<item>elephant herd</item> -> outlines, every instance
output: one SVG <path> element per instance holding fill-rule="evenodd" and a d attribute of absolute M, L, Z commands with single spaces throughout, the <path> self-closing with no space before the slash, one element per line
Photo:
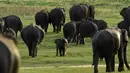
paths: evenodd
<path fill-rule="evenodd" d="M 49 24 L 52 24 L 53 28 L 53 32 L 59 33 L 62 29 L 63 31 L 63 38 L 59 38 L 55 39 L 56 49 L 56 55 L 57 57 L 59 52 L 60 56 L 65 56 L 67 45 L 72 42 L 72 43 L 76 42 L 76 45 L 81 44 L 85 44 L 84 38 L 87 37 L 91 38 L 92 40 L 93 57 L 94 73 L 98 73 L 98 63 L 99 59 L 103 59 L 104 57 L 106 64 L 106 72 L 111 72 L 115 71 L 115 55 L 118 54 L 119 64 L 118 71 L 120 72 L 124 70 L 124 62 L 128 70 L 130 70 L 130 66 L 128 64 L 126 55 L 128 42 L 128 35 L 130 38 L 129 26 L 130 28 L 130 15 L 129 10 L 130 12 L 130 7 L 123 8 L 120 13 L 120 14 L 123 18 L 123 20 L 117 24 L 117 27 L 113 28 L 108 28 L 108 25 L 106 21 L 102 20 L 95 19 L 95 9 L 93 5 L 85 4 L 80 3 L 82 4 L 76 4 L 72 6 L 69 10 L 70 21 L 65 23 L 66 13 L 65 9 L 63 8 L 57 7 L 53 9 L 49 12 L 50 11 L 42 10 L 40 11 L 35 14 L 35 21 L 36 25 L 32 24 L 30 24 L 23 28 L 23 24 L 21 20 L 18 16 L 14 15 L 10 15 L 5 17 L 0 18 L 0 34 L 1 32 L 0 41 L 0 47 L 4 50 L 0 51 L 0 58 L 3 58 L 2 55 L 5 55 L 4 59 L 2 59 L 0 67 L 0 70 L 4 73 L 16 73 L 18 72 L 19 60 L 20 56 L 16 46 L 17 44 L 17 39 L 16 41 L 18 31 L 20 31 L 20 35 L 22 39 L 28 48 L 29 54 L 29 56 L 33 57 L 33 58 L 37 56 L 37 45 L 39 45 L 42 41 L 44 39 L 45 33 L 47 33 L 48 28 Z M 63 26 L 63 29 L 60 28 Z M 7 60 L 8 58 L 8 61 L 4 61 Z"/>

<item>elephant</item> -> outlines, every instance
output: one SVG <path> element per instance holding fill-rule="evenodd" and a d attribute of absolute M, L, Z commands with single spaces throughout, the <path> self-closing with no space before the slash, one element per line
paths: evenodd
<path fill-rule="evenodd" d="M 58 7 L 53 9 L 52 9 L 50 13 L 50 20 L 53 26 L 53 32 L 55 32 L 59 33 L 60 30 L 61 32 L 61 26 L 64 25 L 65 21 L 65 9 L 63 8 Z"/>
<path fill-rule="evenodd" d="M 129 13 L 130 9 L 130 5 L 129 7 L 125 7 L 121 10 L 120 14 L 123 18 L 123 20 L 118 23 L 117 26 L 118 27 L 121 29 L 126 29 L 128 33 L 129 39 L 130 37 L 130 29 L 129 31 L 130 25 L 130 21 L 129 23 L 130 15 Z"/>
<path fill-rule="evenodd" d="M 128 64 L 126 54 L 128 39 L 127 31 L 124 29 L 120 29 L 117 27 L 115 28 L 109 28 L 102 30 L 99 31 L 95 33 L 92 39 L 93 56 L 93 57 L 94 73 L 98 73 L 98 62 L 100 57 L 101 61 L 104 57 L 105 58 L 106 66 L 106 72 L 111 72 L 115 71 L 115 59 L 114 59 L 116 54 L 118 54 L 119 64 L 118 71 L 120 72 L 124 70 L 124 62 L 126 66 L 130 71 L 130 68 Z"/>
<path fill-rule="evenodd" d="M 45 33 L 44 31 L 40 26 L 31 24 L 22 29 L 21 34 L 20 33 L 22 40 L 23 38 L 24 43 L 27 45 L 29 53 L 29 56 L 33 56 L 31 57 L 33 58 L 37 56 L 37 45 L 39 45 L 42 41 L 44 37 Z"/>
<path fill-rule="evenodd" d="M 129 14 L 130 10 L 130 6 L 126 8 L 123 8 L 120 13 L 123 17 L 125 22 L 130 25 L 130 20 L 129 22 L 130 18 L 130 12 Z"/>
<path fill-rule="evenodd" d="M 92 5 L 86 4 L 87 8 L 88 6 L 88 12 L 86 20 L 89 16 L 90 17 L 94 19 L 95 17 L 95 7 Z"/>
<path fill-rule="evenodd" d="M 16 40 L 13 42 L 17 44 L 16 36 L 17 38 L 15 31 L 11 28 L 7 28 L 3 34 L 4 35 L 8 36 L 6 37 L 11 37 L 11 39 Z"/>
<path fill-rule="evenodd" d="M 60 57 L 63 56 L 65 56 L 66 50 L 67 50 L 68 42 L 66 38 L 60 38 L 55 40 L 56 48 L 56 56 L 58 56 L 58 49 L 59 51 Z"/>
<path fill-rule="evenodd" d="M 22 21 L 21 20 L 18 16 L 14 15 L 8 15 L 10 16 L 2 17 L 0 20 L 4 22 L 4 25 L 3 32 L 8 28 L 12 28 L 15 32 L 17 37 L 18 30 L 19 31 L 21 31 L 23 27 Z"/>
<path fill-rule="evenodd" d="M 95 10 L 93 5 L 85 4 L 77 4 L 73 5 L 69 10 L 69 14 L 71 22 L 72 21 L 80 21 L 84 19 L 88 19 L 86 18 L 90 17 L 94 18 Z"/>
<path fill-rule="evenodd" d="M 99 31 L 104 29 L 108 28 L 107 23 L 106 21 L 102 20 L 93 19 L 92 17 L 89 17 L 87 20 L 94 22 L 97 26 Z"/>
<path fill-rule="evenodd" d="M 76 41 L 76 23 L 71 21 L 65 24 L 65 25 L 63 26 L 63 34 L 65 39 L 66 38 L 69 44 L 71 41 L 72 40 L 72 42 L 75 42 Z M 72 39 L 73 39 L 73 40 Z"/>
<path fill-rule="evenodd" d="M 10 30 L 7 30 L 11 32 L 9 32 L 7 32 L 6 30 L 6 34 L 1 34 L 0 37 L 0 73 L 18 73 L 19 72 L 20 62 L 20 54 L 18 50 L 16 40 L 14 40 L 14 36 L 11 35 L 15 33 L 11 33 L 13 32 L 11 31 L 13 30 L 8 29 Z"/>
<path fill-rule="evenodd" d="M 45 33 L 46 31 L 47 33 L 48 25 L 50 22 L 50 13 L 48 11 L 42 10 L 38 12 L 35 14 L 35 19 L 36 25 L 40 25 L 45 31 Z"/>
<path fill-rule="evenodd" d="M 84 39 L 85 37 L 89 37 L 92 38 L 94 34 L 98 31 L 98 28 L 96 24 L 90 21 L 86 20 L 83 20 L 78 23 L 77 24 L 76 28 L 77 26 L 76 31 L 77 38 L 76 41 L 77 41 L 76 44 L 77 45 L 80 38 L 80 44 L 85 44 Z"/>
<path fill-rule="evenodd" d="M 69 14 L 71 22 L 72 21 L 81 21 L 81 20 L 86 18 L 88 13 L 88 9 L 86 5 L 84 4 L 77 4 L 73 5 L 69 10 Z"/>

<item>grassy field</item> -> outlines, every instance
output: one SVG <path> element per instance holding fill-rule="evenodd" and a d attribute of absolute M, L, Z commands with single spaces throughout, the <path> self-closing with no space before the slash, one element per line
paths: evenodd
<path fill-rule="evenodd" d="M 55 68 L 45 68 L 27 69 L 20 69 L 20 73 L 62 73 L 91 73 L 93 72 L 93 68 L 92 67 L 88 68 L 58 68 L 58 66 L 78 65 L 91 65 L 92 63 L 92 54 L 91 39 L 87 38 L 85 40 L 86 44 L 84 45 L 80 45 L 76 46 L 75 43 L 73 43 L 69 44 L 67 51 L 66 57 L 56 57 L 55 54 L 55 45 L 54 41 L 56 38 L 60 38 L 64 36 L 63 35 L 62 32 L 61 32 L 57 34 L 52 32 L 52 25 L 49 25 L 49 28 L 48 33 L 45 34 L 45 37 L 41 44 L 41 45 L 38 46 L 38 55 L 36 58 L 32 58 L 28 56 L 28 51 L 26 46 L 22 40 L 20 36 L 18 36 L 18 48 L 20 52 L 21 56 L 21 67 L 38 67 L 55 66 Z M 35 13 L 42 9 L 44 9 L 49 11 L 54 8 L 57 7 L 64 7 L 66 11 L 66 22 L 70 21 L 68 11 L 71 6 L 76 3 L 87 3 L 91 4 L 95 6 L 96 13 L 95 17 L 97 18 L 95 19 L 101 19 L 105 20 L 108 24 L 109 27 L 115 27 L 119 21 L 120 22 L 122 19 L 123 18 L 119 15 L 120 11 L 123 7 L 127 7 L 130 3 L 130 0 L 88 0 L 0 0 L 0 17 L 6 16 L 9 15 L 18 15 L 21 19 L 24 25 L 24 27 L 31 23 L 35 23 L 34 18 Z M 130 43 L 128 46 L 128 52 L 127 50 L 128 61 L 130 64 Z M 105 73 L 105 69 L 104 67 L 100 67 L 99 70 L 100 73 Z M 104 64 L 104 61 L 103 61 L 98 64 Z M 127 73 L 130 71 L 126 71 L 122 73 Z M 118 60 L 116 60 L 116 63 L 118 63 Z M 117 73 L 117 69 L 116 72 L 114 73 Z"/>

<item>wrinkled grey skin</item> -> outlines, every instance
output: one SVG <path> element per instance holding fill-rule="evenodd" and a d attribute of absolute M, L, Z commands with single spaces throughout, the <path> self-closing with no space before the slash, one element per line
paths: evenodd
<path fill-rule="evenodd" d="M 61 58 L 61 56 L 65 56 L 66 51 L 68 44 L 68 43 L 67 39 L 63 38 L 59 38 L 61 39 L 57 39 L 55 40 L 56 48 L 56 56 L 58 56 L 58 51 L 60 55 Z"/>
<path fill-rule="evenodd" d="M 65 9 L 63 8 L 57 8 L 59 7 L 52 9 L 50 13 L 50 22 L 52 23 L 53 27 L 53 32 L 55 32 L 59 33 L 60 30 L 61 32 L 61 26 L 64 25 L 65 21 Z"/>
<path fill-rule="evenodd" d="M 74 42 L 76 41 L 76 23 L 74 22 L 70 22 L 66 23 L 63 27 L 63 31 L 64 39 L 65 37 L 68 41 L 69 44 L 71 41 Z"/>
<path fill-rule="evenodd" d="M 36 25 L 33 25 L 31 24 L 22 29 L 21 33 L 21 37 L 26 45 L 27 45 L 29 53 L 29 56 L 32 56 L 33 58 L 37 56 L 37 45 L 39 45 L 42 41 L 44 37 L 45 33 L 43 29 Z"/>
<path fill-rule="evenodd" d="M 127 31 L 125 29 L 113 28 L 108 28 L 97 32 L 93 37 L 92 41 L 93 53 L 93 61 L 94 69 L 94 73 L 98 73 L 98 64 L 99 58 L 101 59 L 105 58 L 106 66 L 106 72 L 111 72 L 115 71 L 115 56 L 118 52 L 118 56 L 119 62 L 118 71 L 120 72 L 124 70 L 124 62 L 128 70 L 129 68 L 130 70 L 130 68 L 127 61 L 126 53 L 128 40 Z"/>
<path fill-rule="evenodd" d="M 46 32 L 47 32 L 48 26 L 48 25 L 50 22 L 50 13 L 48 11 L 42 10 L 38 12 L 35 14 L 35 20 L 36 24 L 41 26 L 45 31 Z"/>

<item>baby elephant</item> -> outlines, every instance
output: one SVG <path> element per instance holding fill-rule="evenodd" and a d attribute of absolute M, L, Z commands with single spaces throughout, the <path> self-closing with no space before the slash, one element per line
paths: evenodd
<path fill-rule="evenodd" d="M 58 51 L 59 49 L 60 56 L 65 56 L 66 48 L 67 50 L 68 43 L 67 39 L 63 38 L 59 38 L 61 39 L 57 39 L 55 40 L 56 46 L 56 56 L 58 56 Z"/>

